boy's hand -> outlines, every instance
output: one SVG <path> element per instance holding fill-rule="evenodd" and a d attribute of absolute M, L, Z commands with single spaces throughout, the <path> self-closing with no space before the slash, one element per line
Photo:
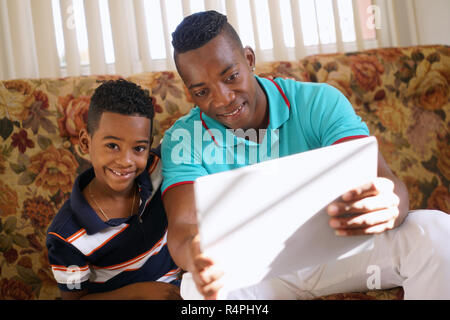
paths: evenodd
<path fill-rule="evenodd" d="M 220 281 L 220 279 L 223 275 L 222 271 L 218 269 L 213 260 L 203 255 L 200 249 L 200 240 L 198 235 L 192 240 L 190 248 L 194 269 L 190 271 L 192 272 L 193 279 L 199 292 L 203 295 L 206 300 L 217 300 L 219 290 L 221 289 L 223 285 Z"/>
<path fill-rule="evenodd" d="M 390 179 L 378 177 L 372 182 L 350 191 L 342 195 L 339 199 L 327 206 L 327 212 L 330 217 L 329 223 L 332 228 L 336 230 L 336 235 L 360 235 L 380 233 L 393 228 L 397 226 L 396 221 L 399 216 L 399 209 L 400 199 L 394 192 L 394 184 Z"/>

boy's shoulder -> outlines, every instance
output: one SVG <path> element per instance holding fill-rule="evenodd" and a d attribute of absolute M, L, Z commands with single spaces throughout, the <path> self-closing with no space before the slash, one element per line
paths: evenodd
<path fill-rule="evenodd" d="M 69 198 L 63 205 L 57 213 L 54 218 L 47 231 L 47 235 L 55 235 L 67 241 L 70 237 L 79 231 L 83 228 L 78 221 L 75 216 L 75 214 L 71 207 L 71 199 Z"/>
<path fill-rule="evenodd" d="M 55 216 L 48 229 L 47 234 L 57 235 L 65 240 L 69 238 L 74 234 L 87 227 L 82 224 L 81 216 L 87 214 L 88 206 L 82 193 L 80 185 L 82 184 L 82 180 L 90 180 L 95 175 L 93 169 L 94 168 L 89 168 L 78 176 L 75 180 L 70 196 L 64 203 Z"/>

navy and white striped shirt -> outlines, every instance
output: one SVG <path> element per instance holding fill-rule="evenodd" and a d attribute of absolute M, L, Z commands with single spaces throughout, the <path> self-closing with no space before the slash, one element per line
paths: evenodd
<path fill-rule="evenodd" d="M 92 293 L 110 291 L 135 282 L 152 281 L 162 281 L 179 285 L 180 270 L 172 260 L 167 247 L 167 220 L 161 198 L 160 185 L 162 180 L 160 158 L 155 155 L 151 155 L 146 170 L 136 179 L 140 193 L 141 202 L 138 214 L 127 218 L 110 219 L 106 222 L 102 221 L 83 196 L 82 191 L 95 176 L 93 168 L 88 169 L 77 177 L 70 197 L 57 214 L 48 230 L 46 245 L 48 249 L 48 254 L 53 273 L 60 289 L 65 291 L 87 289 Z"/>

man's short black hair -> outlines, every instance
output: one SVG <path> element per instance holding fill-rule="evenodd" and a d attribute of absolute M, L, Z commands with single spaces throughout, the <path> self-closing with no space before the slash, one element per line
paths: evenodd
<path fill-rule="evenodd" d="M 176 29 L 172 34 L 172 44 L 174 48 L 174 53 L 175 61 L 177 55 L 192 50 L 194 50 L 203 46 L 222 32 L 226 32 L 239 48 L 242 48 L 242 43 L 236 31 L 228 22 L 226 16 L 214 10 L 209 10 L 211 11 L 198 12 L 184 18 L 182 22 L 178 25 Z"/>
<path fill-rule="evenodd" d="M 91 136 L 98 127 L 101 115 L 105 112 L 110 112 L 133 116 L 140 116 L 153 119 L 154 113 L 152 99 L 149 95 L 148 91 L 143 89 L 134 83 L 121 79 L 117 80 L 110 80 L 105 82 L 96 89 L 90 101 L 87 123 L 87 131 Z"/>

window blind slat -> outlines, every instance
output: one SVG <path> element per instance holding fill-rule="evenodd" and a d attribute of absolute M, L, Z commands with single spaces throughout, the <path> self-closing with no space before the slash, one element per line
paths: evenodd
<path fill-rule="evenodd" d="M 270 20 L 273 38 L 272 36 L 274 56 L 279 57 L 280 60 L 286 60 L 287 56 L 285 50 L 282 49 L 285 48 L 285 45 L 283 33 L 283 28 L 281 20 L 281 14 L 278 0 L 268 0 Z"/>
<path fill-rule="evenodd" d="M 192 13 L 191 10 L 191 5 L 190 0 L 182 0 L 182 7 L 183 13 L 183 17 L 185 17 L 191 14 Z"/>
<path fill-rule="evenodd" d="M 105 55 L 105 51 L 102 33 L 101 18 L 100 13 L 100 9 L 98 0 L 84 0 L 86 23 L 88 39 L 89 56 L 90 66 L 90 70 L 92 74 L 107 74 L 107 69 Z"/>
<path fill-rule="evenodd" d="M 399 40 L 398 42 L 398 37 L 396 19 L 396 10 L 394 5 L 392 1 L 388 1 L 386 2 L 387 6 L 387 10 L 389 22 L 389 29 L 391 37 L 391 41 L 392 41 L 391 45 L 396 46 L 398 46 Z"/>
<path fill-rule="evenodd" d="M 314 12 L 315 16 L 316 28 L 318 36 L 318 49 L 319 53 L 323 53 L 323 49 L 322 44 L 320 37 L 320 32 L 319 19 L 317 11 L 317 6 L 314 0 Z"/>
<path fill-rule="evenodd" d="M 43 0 L 38 2 L 34 1 L 31 1 L 31 8 L 33 19 L 33 25 L 36 42 L 36 50 L 39 72 L 40 77 L 60 77 L 60 63 L 57 50 L 55 32 L 53 24 L 52 7 L 51 0 Z"/>
<path fill-rule="evenodd" d="M 335 25 L 336 43 L 336 48 L 338 52 L 343 52 L 344 50 L 342 37 L 342 33 L 340 23 L 340 19 L 338 5 L 337 0 L 333 0 L 332 4 L 333 8 L 334 21 Z"/>
<path fill-rule="evenodd" d="M 257 58 L 261 55 L 261 48 L 260 39 L 257 20 L 256 16 L 257 12 L 255 2 L 259 0 L 250 0 L 250 7 L 251 17 L 254 35 L 255 49 L 254 47 L 255 54 Z"/>
<path fill-rule="evenodd" d="M 145 19 L 146 19 L 145 13 L 145 9 L 144 5 L 143 0 L 134 0 L 134 12 L 136 19 L 136 28 L 139 53 L 142 63 L 142 67 L 143 71 L 148 71 L 152 70 L 152 61 L 150 53 L 150 49 L 147 31 L 148 28 L 142 27 L 146 25 Z"/>
<path fill-rule="evenodd" d="M 413 22 L 416 21 L 416 17 L 415 6 L 413 1 L 407 1 L 406 3 L 408 19 L 409 20 L 409 24 L 411 27 L 409 28 L 410 32 L 411 42 L 412 45 L 419 45 L 417 25 Z"/>
<path fill-rule="evenodd" d="M 37 77 L 39 73 L 38 70 L 38 64 L 36 54 L 35 40 L 32 22 L 32 16 L 30 7 L 26 0 L 7 0 L 9 19 L 11 42 L 14 59 L 15 77 Z"/>
<path fill-rule="evenodd" d="M 67 75 L 70 76 L 78 76 L 81 74 L 80 61 L 80 57 L 76 34 L 76 29 L 74 17 L 73 5 L 72 0 L 60 0 L 60 5 L 62 24 L 64 39 L 65 54 Z"/>
<path fill-rule="evenodd" d="M 14 54 L 12 48 L 12 41 L 10 31 L 10 26 L 8 14 L 8 9 L 6 0 L 0 0 L 0 44 L 1 42 L 0 51 L 1 64 L 0 73 L 1 79 L 8 79 L 15 78 L 16 74 L 14 66 L 15 64 Z"/>
<path fill-rule="evenodd" d="M 222 4 L 223 3 L 219 0 L 205 0 L 205 10 L 214 10 L 223 14 L 225 13 Z"/>
<path fill-rule="evenodd" d="M 130 23 L 130 21 L 135 21 L 135 18 L 133 10 L 133 3 L 129 1 L 117 0 L 109 0 L 111 24 L 114 45 L 116 73 L 128 76 L 133 73 L 141 71 L 141 67 L 139 65 L 139 56 L 136 35 L 136 28 L 134 23 Z"/>
<path fill-rule="evenodd" d="M 230 24 L 231 24 L 238 34 L 240 33 L 239 30 L 239 25 L 238 20 L 237 9 L 235 0 L 227 0 L 225 3 L 226 5 L 227 19 Z"/>
<path fill-rule="evenodd" d="M 364 49 L 364 44 L 362 34 L 362 28 L 360 19 L 358 1 L 356 0 L 352 0 L 353 16 L 354 23 L 355 29 L 356 42 L 357 46 L 357 50 L 359 51 Z"/>
<path fill-rule="evenodd" d="M 300 9 L 299 0 L 291 0 L 291 12 L 294 31 L 293 29 L 294 34 L 295 44 L 295 51 L 296 59 L 299 59 L 305 56 L 306 56 L 306 52 L 304 44 L 302 26 L 301 22 Z"/>
<path fill-rule="evenodd" d="M 388 26 L 389 24 L 388 19 L 386 14 L 381 14 L 381 24 L 382 28 L 380 29 L 375 29 L 376 33 L 377 43 L 379 47 L 389 47 L 391 42 L 390 41 L 389 30 Z M 380 8 L 380 12 L 385 12 L 386 8 L 386 5 L 385 0 L 372 0 L 373 4 Z"/>
<path fill-rule="evenodd" d="M 173 60 L 172 55 L 173 49 L 172 51 L 171 39 L 172 39 L 170 30 L 169 29 L 169 25 L 167 15 L 168 9 L 167 11 L 166 3 L 164 0 L 160 0 L 160 2 L 161 14 L 163 23 L 164 41 L 166 49 L 166 64 L 168 69 L 171 70 L 175 70 L 175 66 Z"/>

